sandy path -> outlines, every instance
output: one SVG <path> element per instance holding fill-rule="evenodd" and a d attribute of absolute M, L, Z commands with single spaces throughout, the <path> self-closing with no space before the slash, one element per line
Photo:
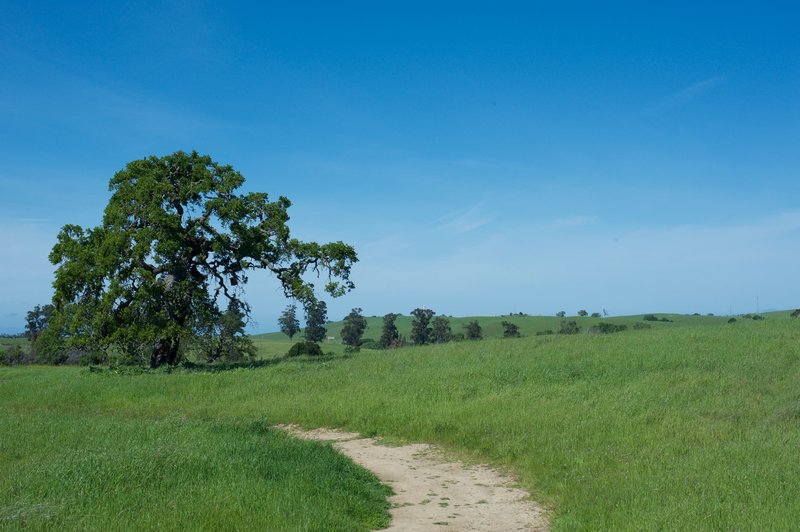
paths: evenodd
<path fill-rule="evenodd" d="M 357 434 L 325 429 L 305 431 L 293 426 L 280 426 L 296 436 L 306 439 L 333 441 L 336 448 L 356 462 L 375 473 L 382 482 L 392 487 L 395 493 L 390 499 L 392 522 L 387 530 L 408 532 L 431 531 L 487 531 L 548 530 L 548 524 L 544 510 L 529 500 L 526 492 L 513 486 L 512 480 L 485 466 L 466 466 L 458 462 L 446 462 L 438 449 L 428 444 L 414 444 L 396 447 L 380 445 L 372 438 L 362 438 Z"/>

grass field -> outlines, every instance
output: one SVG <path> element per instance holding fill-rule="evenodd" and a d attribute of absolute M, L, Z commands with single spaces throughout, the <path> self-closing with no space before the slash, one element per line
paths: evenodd
<path fill-rule="evenodd" d="M 503 338 L 503 321 L 509 321 L 519 326 L 519 331 L 522 336 L 535 336 L 537 332 L 548 330 L 558 331 L 561 321 L 575 321 L 584 330 L 601 322 L 624 324 L 630 327 L 637 323 L 644 323 L 654 328 L 672 328 L 686 326 L 725 324 L 730 317 L 715 316 L 674 314 L 653 314 L 660 319 L 666 319 L 671 321 L 642 321 L 643 315 L 598 318 L 571 316 L 563 318 L 547 316 L 505 316 L 449 317 L 452 333 L 463 333 L 465 325 L 471 321 L 479 321 L 485 339 Z M 271 358 L 284 355 L 293 344 L 284 333 L 277 332 L 252 336 L 262 358 Z M 342 320 L 326 324 L 327 336 L 334 339 L 323 343 L 323 347 L 326 352 L 341 353 L 345 352 L 341 340 Z M 382 334 L 383 318 L 370 315 L 367 319 L 367 328 L 364 334 L 364 339 L 378 340 Z M 406 338 L 410 338 L 412 317 L 407 315 L 397 317 L 396 323 L 399 333 Z M 782 311 L 763 314 L 770 319 L 784 319 L 789 317 L 789 311 Z M 302 332 L 294 337 L 295 341 L 302 339 Z"/>
<path fill-rule="evenodd" d="M 744 320 L 729 325 L 723 319 L 655 324 L 654 328 L 605 335 L 543 336 L 336 355 L 316 360 L 282 360 L 264 368 L 214 372 L 93 373 L 86 369 L 37 367 L 0 369 L 0 433 L 0 527 L 71 525 L 81 528 L 95 525 L 81 514 L 98 515 L 100 526 L 172 526 L 177 518 L 191 527 L 236 527 L 236 518 L 258 510 L 250 494 L 270 492 L 271 468 L 283 466 L 291 495 L 268 495 L 278 501 L 262 508 L 265 527 L 272 514 L 304 516 L 324 504 L 323 490 L 315 492 L 317 476 L 333 468 L 324 445 L 295 451 L 323 457 L 314 474 L 293 471 L 305 461 L 273 446 L 298 444 L 263 428 L 273 423 L 294 422 L 310 427 L 333 426 L 398 440 L 436 442 L 460 457 L 510 469 L 537 500 L 552 507 L 553 529 L 792 529 L 800 520 L 800 459 L 800 324 L 781 313 L 759 322 Z M 361 526 L 366 528 L 385 518 L 381 489 L 356 469 L 341 491 L 345 500 L 357 499 Z M 347 515 L 324 514 L 322 529 L 355 528 Z M 149 485 L 173 498 L 149 498 Z M 360 496 L 353 495 L 362 478 L 367 488 Z M 308 485 L 293 481 L 311 477 Z"/>

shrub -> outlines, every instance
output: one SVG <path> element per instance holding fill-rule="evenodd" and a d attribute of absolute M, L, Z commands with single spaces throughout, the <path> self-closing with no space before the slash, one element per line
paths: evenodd
<path fill-rule="evenodd" d="M 288 350 L 287 356 L 292 357 L 304 355 L 313 356 L 321 356 L 324 354 L 321 348 L 317 343 L 309 341 L 303 341 L 295 344 Z"/>
<path fill-rule="evenodd" d="M 645 321 L 664 322 L 672 322 L 674 321 L 670 319 L 665 317 L 659 318 L 656 316 L 652 314 L 645 314 L 642 319 Z"/>
<path fill-rule="evenodd" d="M 735 323 L 737 321 L 735 317 L 731 317 L 727 322 L 728 323 Z"/>
<path fill-rule="evenodd" d="M 19 345 L 13 345 L 4 350 L 0 363 L 7 365 L 16 365 L 21 364 L 26 362 L 26 357 L 24 352 Z"/>
<path fill-rule="evenodd" d="M 600 318 L 601 316 L 602 315 L 598 312 L 593 312 L 591 315 L 592 318 Z"/>
<path fill-rule="evenodd" d="M 566 316 L 566 312 L 564 311 L 560 311 L 556 313 L 556 317 L 558 317 L 562 318 Z"/>
<path fill-rule="evenodd" d="M 554 333 L 554 331 L 550 329 L 547 329 L 542 331 L 538 331 L 534 334 L 537 336 L 549 335 L 553 335 Z"/>
<path fill-rule="evenodd" d="M 766 319 L 762 316 L 757 314 L 755 315 L 753 315 L 751 319 L 754 320 L 762 320 Z"/>
<path fill-rule="evenodd" d="M 590 327 L 589 332 L 596 334 L 607 334 L 619 332 L 623 331 L 627 329 L 627 325 L 623 324 L 617 324 L 602 322 Z"/>
<path fill-rule="evenodd" d="M 482 331 L 481 327 L 477 321 L 472 321 L 464 326 L 466 339 L 473 340 L 480 340 L 483 338 Z"/>
<path fill-rule="evenodd" d="M 583 317 L 588 316 L 588 312 L 586 310 L 582 309 L 578 311 L 578 316 Z"/>
<path fill-rule="evenodd" d="M 790 315 L 791 318 L 798 318 L 800 315 L 800 309 L 795 309 Z"/>
<path fill-rule="evenodd" d="M 502 325 L 504 329 L 503 336 L 505 338 L 519 338 L 520 336 L 519 329 L 517 325 L 513 323 L 507 321 L 503 321 Z"/>
<path fill-rule="evenodd" d="M 374 339 L 370 338 L 366 338 L 361 341 L 360 347 L 366 349 L 381 349 L 379 342 Z"/>
<path fill-rule="evenodd" d="M 559 334 L 576 334 L 580 332 L 580 327 L 578 326 L 576 321 L 562 321 L 560 324 Z"/>
<path fill-rule="evenodd" d="M 96 365 L 100 365 L 108 363 L 108 357 L 104 352 L 100 351 L 89 351 L 87 352 L 81 352 L 77 359 L 77 363 L 82 366 Z"/>

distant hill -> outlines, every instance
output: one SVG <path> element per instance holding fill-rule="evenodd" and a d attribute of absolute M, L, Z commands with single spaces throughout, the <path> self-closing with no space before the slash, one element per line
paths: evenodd
<path fill-rule="evenodd" d="M 637 322 L 649 324 L 653 327 L 670 327 L 725 324 L 729 320 L 730 316 L 717 316 L 659 313 L 649 314 L 662 321 L 646 321 L 642 318 L 648 314 L 595 318 L 589 317 L 567 316 L 563 318 L 552 316 L 532 316 L 522 315 L 449 317 L 452 333 L 463 333 L 465 325 L 471 321 L 477 321 L 482 327 L 484 338 L 500 338 L 503 334 L 502 321 L 508 321 L 518 325 L 521 336 L 534 336 L 538 332 L 547 330 L 558 331 L 561 321 L 575 321 L 582 329 L 586 329 L 600 322 L 619 324 L 625 324 L 631 327 Z M 362 338 L 377 340 L 381 335 L 383 320 L 380 316 L 367 317 L 367 328 Z M 334 339 L 328 343 L 340 344 L 343 321 L 337 321 L 326 324 L 328 335 Z M 396 324 L 401 335 L 409 339 L 411 328 L 412 316 L 402 315 L 397 318 Z M 253 335 L 256 340 L 287 342 L 287 337 L 282 332 Z M 790 319 L 790 310 L 767 312 L 760 315 L 768 319 Z M 742 319 L 740 315 L 736 319 Z"/>

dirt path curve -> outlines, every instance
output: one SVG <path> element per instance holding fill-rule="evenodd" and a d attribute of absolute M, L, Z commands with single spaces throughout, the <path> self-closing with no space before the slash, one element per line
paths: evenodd
<path fill-rule="evenodd" d="M 530 501 L 526 492 L 513 486 L 512 480 L 485 466 L 466 466 L 458 462 L 446 462 L 437 447 L 426 444 L 415 444 L 400 446 L 379 445 L 374 438 L 361 438 L 358 434 L 326 429 L 304 431 L 294 426 L 279 426 L 283 429 L 300 438 L 335 442 L 334 446 L 344 454 L 371 471 L 384 483 L 392 487 L 395 493 L 390 499 L 392 522 L 387 530 L 409 532 L 434 531 L 483 531 L 548 530 L 548 523 L 543 508 Z"/>

